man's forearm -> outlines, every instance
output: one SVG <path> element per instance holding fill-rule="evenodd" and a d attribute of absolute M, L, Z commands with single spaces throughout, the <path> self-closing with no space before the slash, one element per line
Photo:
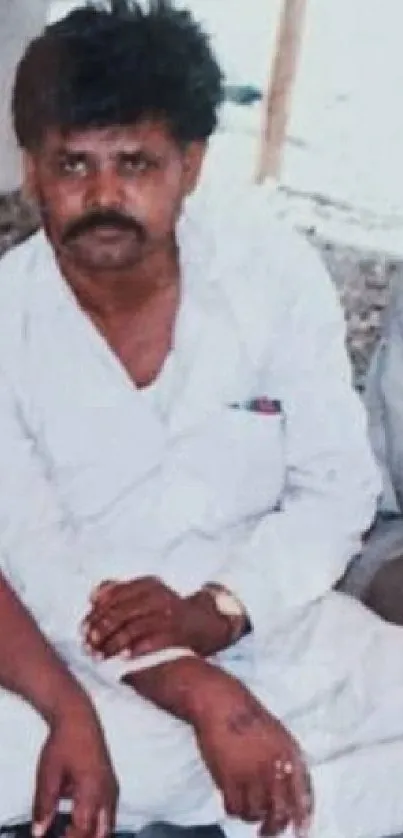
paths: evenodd
<path fill-rule="evenodd" d="M 0 575 L 0 686 L 24 698 L 42 716 L 47 723 L 51 723 L 68 703 L 73 713 L 75 704 L 79 704 L 84 695 L 82 689 L 41 633 L 34 620 L 4 579 Z"/>
<path fill-rule="evenodd" d="M 218 693 L 223 680 L 234 681 L 232 677 L 217 667 L 198 657 L 187 657 L 137 672 L 126 674 L 122 681 L 156 706 L 183 721 L 194 726 L 199 718 L 208 710 L 207 705 L 211 703 L 213 693 Z"/>

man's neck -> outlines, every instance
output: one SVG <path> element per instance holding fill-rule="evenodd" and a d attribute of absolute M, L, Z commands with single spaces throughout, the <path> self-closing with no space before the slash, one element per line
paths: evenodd
<path fill-rule="evenodd" d="M 146 260 L 126 271 L 103 271 L 95 274 L 87 272 L 73 263 L 61 258 L 59 263 L 63 275 L 74 294 L 79 304 L 88 315 L 96 320 L 106 322 L 131 317 L 143 310 L 168 289 L 178 285 L 180 272 L 178 254 L 175 247 L 149 255 Z"/>

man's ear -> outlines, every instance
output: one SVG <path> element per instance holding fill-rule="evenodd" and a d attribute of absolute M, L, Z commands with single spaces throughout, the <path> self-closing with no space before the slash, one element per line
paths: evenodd
<path fill-rule="evenodd" d="M 184 153 L 184 193 L 187 197 L 194 191 L 198 183 L 207 149 L 207 143 L 196 141 L 188 144 Z"/>
<path fill-rule="evenodd" d="M 22 192 L 25 199 L 31 203 L 36 203 L 37 195 L 36 167 L 33 156 L 26 151 L 23 151 L 22 156 L 22 173 L 23 177 L 22 184 Z"/>

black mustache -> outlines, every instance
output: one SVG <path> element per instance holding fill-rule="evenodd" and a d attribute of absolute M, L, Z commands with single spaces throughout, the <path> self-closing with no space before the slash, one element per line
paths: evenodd
<path fill-rule="evenodd" d="M 70 224 L 66 229 L 63 235 L 62 242 L 66 244 L 83 234 L 103 227 L 114 228 L 135 233 L 141 242 L 146 239 L 146 231 L 142 224 L 133 218 L 113 210 L 108 210 L 100 211 L 98 210 L 84 216 Z"/>

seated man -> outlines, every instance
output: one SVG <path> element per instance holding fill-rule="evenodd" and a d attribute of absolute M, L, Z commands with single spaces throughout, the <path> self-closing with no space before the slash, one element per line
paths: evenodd
<path fill-rule="evenodd" d="M 382 473 L 383 487 L 376 524 L 370 533 L 360 556 L 353 561 L 341 585 L 342 589 L 359 597 L 384 619 L 403 626 L 403 377 L 403 285 L 401 276 L 397 275 L 392 284 L 389 304 L 385 312 L 381 339 L 374 354 L 368 375 L 365 398 L 368 411 L 371 442 Z"/>
<path fill-rule="evenodd" d="M 44 229 L 2 259 L 0 270 L 0 551 L 2 575 L 0 590 L 0 824 L 29 820 L 34 795 L 33 835 L 43 837 L 60 806 L 71 808 L 70 838 L 103 838 L 114 828 L 136 830 L 160 820 L 182 826 L 220 825 L 228 835 L 275 835 L 287 829 L 316 838 L 378 838 L 403 830 L 400 774 L 403 763 L 403 632 L 382 622 L 355 600 L 333 590 L 373 520 L 380 484 L 367 440 L 365 413 L 353 390 L 345 349 L 343 318 L 325 270 L 307 244 L 272 221 L 262 193 L 212 199 L 209 188 L 196 188 L 222 93 L 222 77 L 205 36 L 189 15 L 158 1 L 147 11 L 122 0 L 110 10 L 88 6 L 49 28 L 30 45 L 18 68 L 13 102 L 15 130 L 24 153 L 26 181 L 39 206 Z"/>

